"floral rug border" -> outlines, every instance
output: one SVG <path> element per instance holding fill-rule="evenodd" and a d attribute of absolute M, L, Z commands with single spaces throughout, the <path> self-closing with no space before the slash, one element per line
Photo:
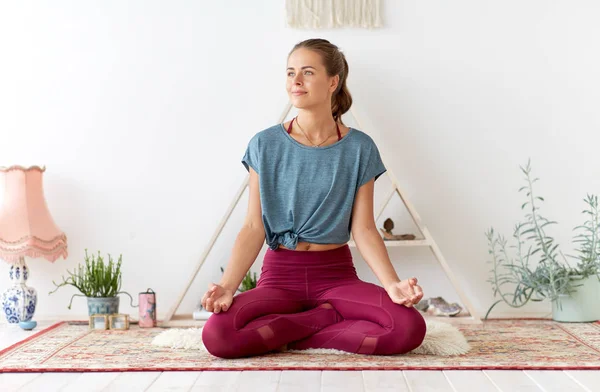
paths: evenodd
<path fill-rule="evenodd" d="M 281 365 L 271 366 L 273 357 L 282 354 L 269 354 L 270 360 L 266 360 L 265 366 L 257 365 L 256 362 L 239 366 L 233 365 L 225 367 L 219 366 L 182 366 L 150 367 L 146 366 L 134 367 L 48 367 L 41 366 L 23 367 L 0 367 L 0 373 L 62 372 L 137 372 L 148 371 L 152 372 L 171 371 L 227 371 L 306 370 L 349 371 L 374 370 L 504 370 L 600 370 L 600 347 L 586 340 L 586 336 L 576 335 L 569 327 L 570 323 L 554 322 L 554 325 L 582 345 L 598 354 L 598 364 L 565 366 L 561 365 L 527 365 L 511 366 L 506 364 L 497 366 L 489 364 L 481 365 L 462 364 L 457 366 L 445 365 L 426 366 L 420 365 L 400 365 L 370 366 L 366 365 L 354 366 L 326 366 L 322 365 L 316 366 L 291 366 Z M 87 325 L 88 321 L 61 321 L 43 329 L 20 341 L 0 351 L 0 357 L 65 325 Z M 491 319 L 482 322 L 493 321 L 515 321 L 524 320 L 553 321 L 547 318 L 503 318 Z M 600 321 L 589 323 L 597 329 L 597 334 L 591 334 L 594 343 L 600 338 Z M 69 346 L 90 334 L 84 332 L 81 336 L 67 342 L 56 351 Z M 307 356 L 307 361 L 313 355 L 319 354 L 302 354 Z M 53 353 L 47 358 L 52 358 Z"/>

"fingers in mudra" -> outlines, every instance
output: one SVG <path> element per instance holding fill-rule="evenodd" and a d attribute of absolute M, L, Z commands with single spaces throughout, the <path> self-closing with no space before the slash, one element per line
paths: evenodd
<path fill-rule="evenodd" d="M 416 298 L 414 302 L 414 304 L 418 303 L 423 297 L 423 293 L 422 289 L 418 286 L 416 286 L 415 289 L 416 294 Z"/>
<path fill-rule="evenodd" d="M 400 282 L 392 286 L 388 291 L 394 302 L 398 304 L 403 305 L 407 307 L 412 307 L 416 304 L 422 299 L 423 295 L 422 287 L 418 286 L 418 281 L 416 277 L 413 277 L 406 280 Z"/>
<path fill-rule="evenodd" d="M 410 298 L 414 305 L 415 304 L 422 298 L 423 294 L 422 288 L 418 285 L 418 281 L 416 277 L 414 277 L 409 280 L 409 284 Z"/>
<path fill-rule="evenodd" d="M 223 286 L 211 283 L 208 290 L 204 295 L 202 301 L 202 305 L 204 309 L 210 312 L 216 313 L 225 312 L 229 309 L 233 301 L 233 293 L 229 290 L 224 288 Z"/>
<path fill-rule="evenodd" d="M 215 287 L 213 287 L 205 294 L 202 301 L 202 305 L 207 311 L 212 312 L 214 309 L 214 301 Z"/>
<path fill-rule="evenodd" d="M 214 309 L 213 303 L 212 299 L 208 298 L 206 302 L 206 307 L 205 307 L 207 311 L 212 312 Z"/>

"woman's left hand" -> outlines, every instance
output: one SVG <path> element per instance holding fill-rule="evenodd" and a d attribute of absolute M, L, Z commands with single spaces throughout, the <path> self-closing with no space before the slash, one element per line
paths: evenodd
<path fill-rule="evenodd" d="M 417 285 L 417 280 L 416 276 L 411 278 L 390 284 L 385 288 L 387 293 L 394 303 L 404 305 L 407 307 L 411 307 L 419 302 L 423 296 L 423 292 L 421 287 Z"/>

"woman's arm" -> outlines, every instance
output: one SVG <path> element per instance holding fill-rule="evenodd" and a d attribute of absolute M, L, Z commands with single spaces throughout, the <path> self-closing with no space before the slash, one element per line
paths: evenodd
<path fill-rule="evenodd" d="M 410 278 L 401 282 L 389 258 L 385 244 L 377 229 L 373 213 L 374 180 L 372 179 L 359 188 L 353 208 L 352 234 L 360 253 L 374 272 L 393 302 L 410 307 L 418 303 L 423 296 L 423 291 L 416 278 Z"/>
<path fill-rule="evenodd" d="M 401 282 L 390 260 L 387 249 L 381 236 L 378 232 L 374 218 L 373 197 L 374 199 L 374 181 L 373 179 L 360 187 L 355 198 L 352 215 L 352 222 L 351 229 L 353 238 L 359 251 L 369 266 L 373 271 L 381 283 L 383 287 L 387 290 L 390 285 L 394 283 Z"/>
<path fill-rule="evenodd" d="M 265 241 L 265 232 L 262 220 L 262 211 L 260 202 L 259 181 L 258 173 L 250 166 L 249 195 L 248 211 L 243 225 L 234 243 L 230 259 L 225 269 L 221 280 L 219 284 L 235 293 L 250 268 L 255 261 Z"/>

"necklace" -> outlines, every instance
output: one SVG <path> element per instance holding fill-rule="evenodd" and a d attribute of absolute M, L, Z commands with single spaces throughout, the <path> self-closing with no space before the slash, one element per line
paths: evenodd
<path fill-rule="evenodd" d="M 296 115 L 296 123 L 298 127 L 304 135 L 309 142 L 316 148 L 323 144 L 323 143 L 329 139 L 332 135 L 331 135 L 317 145 L 314 144 L 310 138 L 309 138 L 300 125 L 298 121 L 298 117 Z"/>

